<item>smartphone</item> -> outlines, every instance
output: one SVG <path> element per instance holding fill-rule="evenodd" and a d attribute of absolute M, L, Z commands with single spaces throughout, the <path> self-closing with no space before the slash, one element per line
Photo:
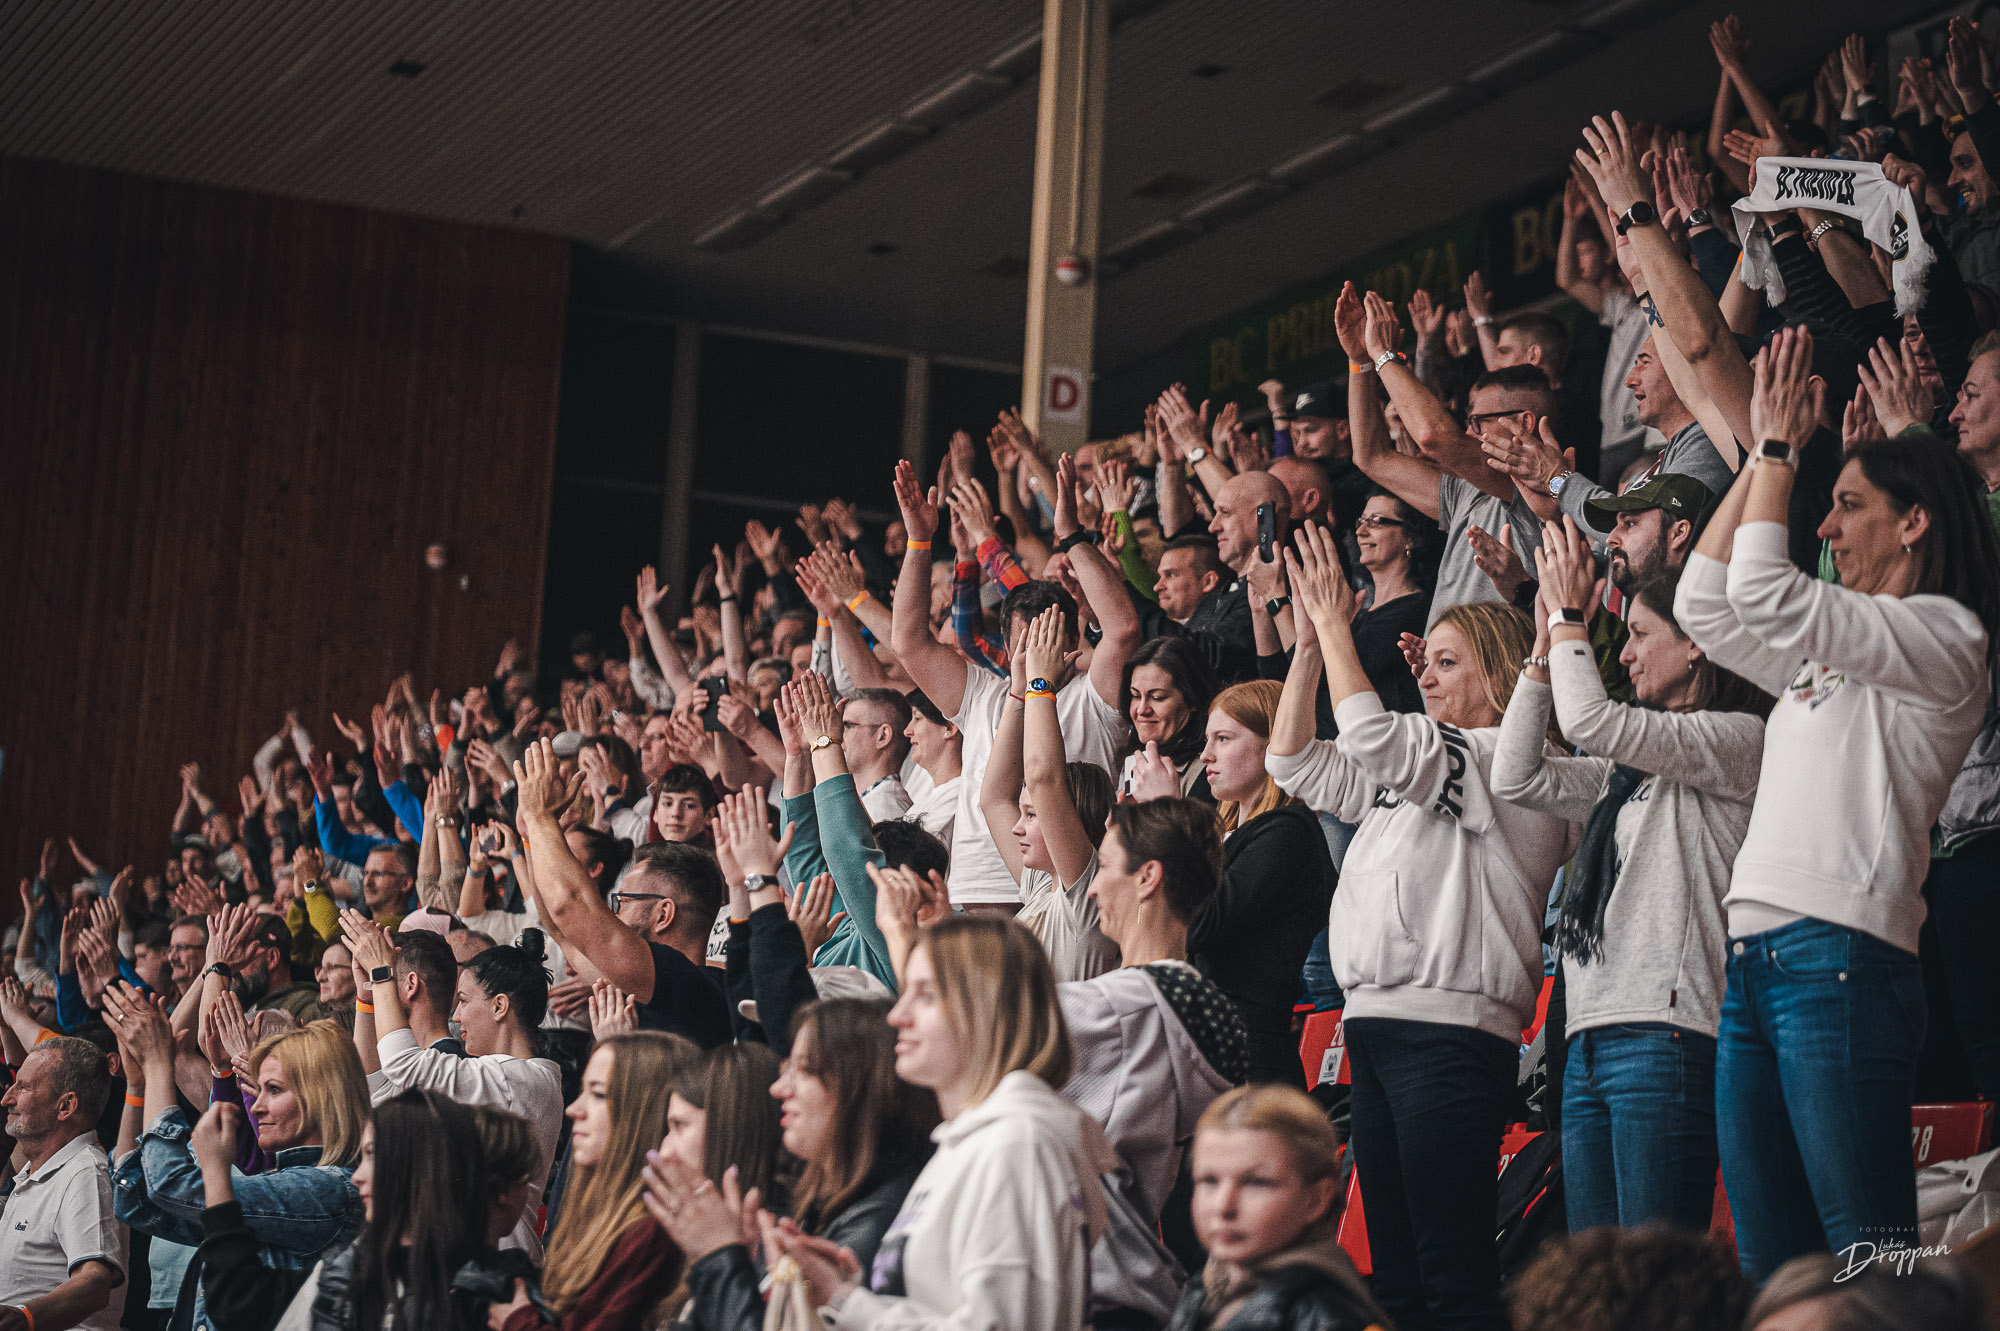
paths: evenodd
<path fill-rule="evenodd" d="M 719 708 L 722 692 L 718 686 L 710 685 L 703 688 L 705 701 L 701 709 L 702 722 L 705 732 L 719 732 L 725 729 L 719 719 Z"/>
<path fill-rule="evenodd" d="M 1275 561 L 1278 535 L 1274 504 L 1268 501 L 1259 505 L 1257 511 L 1257 522 L 1259 559 L 1267 563 Z"/>

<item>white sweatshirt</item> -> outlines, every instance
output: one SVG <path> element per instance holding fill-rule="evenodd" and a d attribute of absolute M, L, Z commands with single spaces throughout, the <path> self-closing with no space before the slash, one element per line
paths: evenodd
<path fill-rule="evenodd" d="M 1983 720 L 1988 690 L 1986 632 L 1970 610 L 1947 597 L 1868 595 L 1807 577 L 1788 561 L 1784 525 L 1756 522 L 1737 529 L 1730 564 L 1691 554 L 1676 593 L 1676 619 L 1709 657 L 1778 697 L 1767 725 L 1757 797 L 1726 899 L 1733 935 L 1742 936 L 1740 906 L 1773 908 L 1857 929 L 1915 955 L 1925 908 L 1919 890 L 1929 866 L 1929 832 Z"/>
<path fill-rule="evenodd" d="M 1493 767 L 1493 789 L 1502 799 L 1583 823 L 1602 798 L 1616 763 L 1648 772 L 1618 813 L 1613 836 L 1618 869 L 1604 924 L 1601 953 L 1590 962 L 1564 956 L 1567 1033 L 1615 1023 L 1660 1022 L 1710 1036 L 1716 1035 L 1724 986 L 1726 931 L 1722 902 L 1755 794 L 1765 723 L 1754 714 L 1710 710 L 1675 713 L 1616 703 L 1608 697 L 1588 642 L 1568 641 L 1551 646 L 1551 684 L 1521 678 L 1505 715 Z M 1565 737 L 1592 757 L 1549 756 L 1544 736 L 1552 699 Z"/>
<path fill-rule="evenodd" d="M 1089 1288 L 1088 1249 L 1106 1229 L 1106 1209 L 1099 1175 L 1118 1168 L 1118 1158 L 1098 1124 L 1028 1071 L 1009 1073 L 986 1099 L 940 1126 L 932 1136 L 937 1148 L 886 1233 L 865 1284 L 846 1295 L 831 1323 L 844 1331 L 985 1331 L 1078 1331 L 1084 1325 Z"/>
<path fill-rule="evenodd" d="M 371 1089 L 371 1097 L 377 1105 L 407 1089 L 434 1089 L 461 1103 L 487 1106 L 513 1113 L 527 1120 L 535 1138 L 539 1161 L 530 1176 L 527 1202 L 520 1220 L 500 1246 L 520 1249 L 539 1265 L 544 1250 L 535 1226 L 536 1211 L 553 1159 L 564 1111 L 560 1070 L 554 1062 L 543 1058 L 521 1059 L 498 1054 L 463 1058 L 436 1050 L 419 1048 L 410 1028 L 402 1027 L 378 1038 L 382 1082 Z"/>
<path fill-rule="evenodd" d="M 1566 820 L 1493 799 L 1488 786 L 1498 727 L 1463 731 L 1420 714 L 1388 713 L 1374 693 L 1345 698 L 1335 710 L 1339 739 L 1315 741 L 1296 756 L 1267 755 L 1267 770 L 1280 787 L 1312 808 L 1360 825 L 1343 863 L 1328 922 L 1332 970 L 1346 994 L 1348 1017 L 1376 1016 L 1472 1027 L 1515 1042 L 1532 1019 L 1542 973 L 1540 934 L 1555 872 L 1569 854 L 1575 831 Z"/>

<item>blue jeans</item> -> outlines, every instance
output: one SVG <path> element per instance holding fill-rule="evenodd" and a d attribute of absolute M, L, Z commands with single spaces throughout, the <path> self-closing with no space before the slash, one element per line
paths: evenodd
<path fill-rule="evenodd" d="M 1720 1157 L 1744 1271 L 1761 1281 L 1792 1257 L 1829 1248 L 1840 1254 L 1859 1244 L 1915 1246 L 1917 1236 L 1915 1176 L 1911 1153 L 1911 1095 L 1927 1018 L 1918 958 L 1860 931 L 1809 919 L 1731 942 L 1718 1042 L 1716 1078 Z"/>
<path fill-rule="evenodd" d="M 1663 1023 L 1647 1022 L 1596 1026 L 1571 1036 L 1565 1073 L 1561 1122 L 1565 1200 L 1572 1233 L 1603 1225 L 1634 1226 L 1662 1221 L 1695 1232 L 1706 1231 L 1711 1220 L 1718 1154 L 1715 1117 L 1716 1039 Z"/>
<path fill-rule="evenodd" d="M 1515 1085 L 1518 1056 L 1514 1042 L 1467 1027 L 1379 1017 L 1347 1019 L 1344 1033 L 1351 1064 L 1351 1148 L 1359 1177 L 1376 1296 L 1401 1331 L 1506 1331 L 1508 1321 L 1500 1306 L 1496 1221 L 1498 1207 L 1498 1153 L 1504 1126 L 1520 1101 Z"/>
<path fill-rule="evenodd" d="M 1344 995 L 1332 973 L 1327 931 L 1323 928 L 1314 939 L 1303 967 L 1301 976 L 1304 999 L 1321 1012 L 1344 1006 Z M 1342 822 L 1327 813 L 1319 813 L 1318 818 L 1336 869 L 1342 864 L 1348 846 L 1356 833 L 1356 825 Z"/>

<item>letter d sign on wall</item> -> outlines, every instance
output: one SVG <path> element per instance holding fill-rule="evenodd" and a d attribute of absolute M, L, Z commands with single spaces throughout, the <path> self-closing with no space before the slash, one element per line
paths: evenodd
<path fill-rule="evenodd" d="M 1067 421 L 1080 421 L 1083 417 L 1083 375 L 1081 371 L 1066 367 L 1051 366 L 1046 371 L 1041 415 L 1044 420 Z"/>

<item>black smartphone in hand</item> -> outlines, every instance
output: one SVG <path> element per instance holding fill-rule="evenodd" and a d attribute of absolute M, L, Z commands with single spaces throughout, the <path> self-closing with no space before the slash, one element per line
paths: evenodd
<path fill-rule="evenodd" d="M 1260 560 L 1267 563 L 1274 561 L 1276 557 L 1277 529 L 1274 504 L 1268 501 L 1258 505 L 1257 514 L 1258 548 Z"/>
<path fill-rule="evenodd" d="M 725 729 L 719 719 L 719 705 L 722 694 L 721 686 L 712 682 L 703 686 L 705 701 L 701 708 L 702 725 L 706 732 L 719 732 Z"/>

